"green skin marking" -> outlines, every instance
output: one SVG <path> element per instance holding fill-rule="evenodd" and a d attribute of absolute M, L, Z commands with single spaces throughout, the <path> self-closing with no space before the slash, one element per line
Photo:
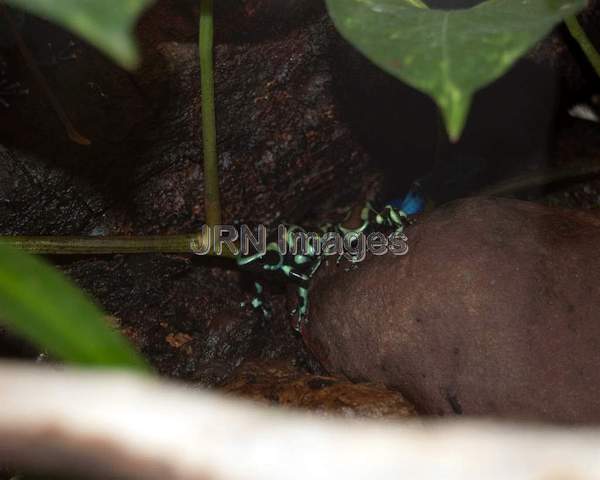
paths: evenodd
<path fill-rule="evenodd" d="M 297 285 L 298 306 L 290 313 L 295 318 L 294 329 L 300 333 L 308 318 L 310 281 L 322 264 L 324 254 L 317 255 L 309 242 L 309 251 L 305 254 L 293 255 L 289 253 L 283 255 L 279 250 L 277 242 L 272 242 L 267 245 L 265 254 L 257 253 L 236 258 L 239 267 L 282 275 L 286 281 Z M 320 229 L 323 235 L 329 232 L 336 232 L 341 235 L 365 233 L 370 230 L 375 231 L 385 228 L 390 229 L 395 233 L 402 233 L 405 226 L 409 223 L 408 216 L 404 212 L 389 205 L 385 206 L 381 211 L 376 211 L 369 202 L 362 208 L 361 215 L 362 224 L 357 229 L 348 229 L 339 224 L 335 225 L 329 224 L 322 225 Z M 260 282 L 254 281 L 255 296 L 251 302 L 253 309 L 260 309 L 266 318 L 270 318 L 271 314 L 263 298 L 263 287 Z M 292 247 L 294 241 L 291 234 L 300 231 L 305 231 L 300 227 L 292 224 L 288 229 L 288 235 L 286 239 L 288 248 Z M 357 259 L 350 258 L 349 262 L 355 266 Z M 339 256 L 338 263 L 343 258 Z"/>

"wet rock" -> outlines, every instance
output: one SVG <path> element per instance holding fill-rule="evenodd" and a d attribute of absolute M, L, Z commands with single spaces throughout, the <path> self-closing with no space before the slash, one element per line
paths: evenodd
<path fill-rule="evenodd" d="M 184 256 L 146 255 L 118 255 L 113 257 L 77 259 L 61 266 L 62 270 L 82 288 L 93 295 L 112 316 L 110 322 L 129 338 L 159 373 L 209 386 L 223 382 L 234 369 L 246 360 L 269 356 L 277 358 L 294 358 L 299 362 L 303 361 L 301 341 L 284 322 L 268 321 L 250 308 L 242 308 L 239 302 L 251 300 L 251 295 L 240 288 L 238 271 L 228 269 L 228 264 L 218 262 L 210 269 L 197 265 Z M 274 311 L 282 316 L 282 306 L 274 304 Z"/>
<path fill-rule="evenodd" d="M 247 362 L 239 368 L 222 388 L 225 392 L 264 403 L 311 410 L 324 415 L 341 415 L 349 417 L 382 418 L 402 418 L 416 415 L 414 407 L 400 393 L 387 389 L 383 385 L 370 383 L 354 384 L 340 377 L 311 375 L 301 371 L 282 362 Z"/>
<path fill-rule="evenodd" d="M 341 373 L 353 380 L 381 382 L 404 393 L 423 413 L 438 415 L 490 415 L 562 422 L 600 422 L 600 323 L 597 316 L 600 303 L 600 217 L 599 213 L 555 209 L 516 200 L 475 198 L 455 202 L 437 210 L 408 230 L 410 253 L 403 257 L 369 257 L 355 272 L 329 265 L 320 272 L 311 292 L 311 320 L 304 333 L 306 343 L 331 373 Z"/>
<path fill-rule="evenodd" d="M 41 20 L 29 16 L 24 36 L 49 84 L 77 128 L 93 142 L 86 149 L 69 141 L 61 125 L 14 48 L 0 49 L 14 78 L 31 90 L 29 95 L 12 103 L 0 120 L 0 232 L 4 234 L 65 234 L 88 233 L 102 226 L 111 234 L 184 232 L 196 230 L 204 219 L 200 79 L 198 45 L 198 2 L 159 0 L 143 15 L 136 32 L 143 51 L 143 62 L 138 72 L 125 72 L 82 41 Z M 219 164 L 225 221 L 272 223 L 281 219 L 297 222 L 324 202 L 348 204 L 361 189 L 363 175 L 369 170 L 367 154 L 354 137 L 338 107 L 329 44 L 338 36 L 321 2 L 251 0 L 242 2 L 228 0 L 217 5 L 215 60 L 215 77 Z M 48 42 L 56 46 L 76 42 L 74 59 L 46 66 Z"/>
<path fill-rule="evenodd" d="M 138 72 L 125 72 L 84 42 L 39 19 L 28 17 L 23 35 L 50 86 L 76 127 L 93 142 L 86 148 L 69 141 L 61 125 L 13 45 L 0 49 L 12 78 L 31 90 L 29 95 L 14 100 L 0 119 L 0 233 L 5 235 L 152 234 L 186 233 L 198 230 L 204 221 L 200 80 L 198 49 L 198 1 L 158 0 L 143 16 L 136 29 L 144 60 Z M 310 212 L 350 204 L 361 190 L 369 159 L 337 108 L 329 43 L 337 35 L 321 2 L 247 0 L 217 2 L 215 62 L 219 160 L 224 221 L 274 223 L 283 218 L 297 223 Z M 239 303 L 249 299 L 229 265 L 212 268 L 211 262 L 155 256 L 110 256 L 69 259 L 52 258 L 110 314 L 120 319 L 122 330 L 143 352 L 161 373 L 211 384 L 220 380 L 249 356 L 290 357 L 303 362 L 302 344 L 292 333 L 282 308 L 276 309 L 273 321 L 266 324 L 259 315 L 239 309 Z M 46 61 L 50 41 L 55 48 L 75 42 L 75 59 L 55 64 Z"/>

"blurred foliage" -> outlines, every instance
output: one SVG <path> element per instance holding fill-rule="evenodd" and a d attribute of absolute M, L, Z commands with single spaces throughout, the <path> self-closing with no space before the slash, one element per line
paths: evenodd
<path fill-rule="evenodd" d="M 22 9 L 32 14 L 52 21 L 80 36 L 102 51 L 122 66 L 129 69 L 135 68 L 139 61 L 138 50 L 133 35 L 134 28 L 139 15 L 155 0 L 4 0 L 8 5 Z"/>
<path fill-rule="evenodd" d="M 109 325 L 101 311 L 95 307 L 82 291 L 71 284 L 64 276 L 41 260 L 23 252 L 0 243 L 0 321 L 13 331 L 23 336 L 55 356 L 68 362 L 80 364 L 130 368 L 144 371 L 148 370 L 146 363 L 134 350 L 123 336 Z"/>
<path fill-rule="evenodd" d="M 450 138 L 457 141 L 464 127 L 474 93 L 502 75 L 537 42 L 550 32 L 553 27 L 567 17 L 573 15 L 585 6 L 585 0 L 489 0 L 469 9 L 451 10 L 431 10 L 419 0 L 326 0 L 328 8 L 336 26 L 343 36 L 379 67 L 433 98 L 441 109 Z"/>

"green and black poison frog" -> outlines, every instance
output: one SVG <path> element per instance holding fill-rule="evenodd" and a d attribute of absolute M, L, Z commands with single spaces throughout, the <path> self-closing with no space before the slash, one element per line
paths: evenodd
<path fill-rule="evenodd" d="M 263 276 L 273 274 L 277 275 L 285 281 L 295 284 L 297 288 L 298 304 L 291 314 L 293 318 L 293 328 L 300 333 L 307 320 L 309 305 L 309 294 L 310 282 L 328 254 L 326 248 L 317 251 L 312 243 L 308 242 L 303 252 L 294 254 L 289 251 L 295 241 L 294 234 L 306 233 L 301 227 L 294 225 L 288 225 L 285 240 L 287 251 L 282 253 L 279 245 L 276 240 L 267 244 L 265 252 L 238 256 L 237 262 L 240 267 Z M 405 202 L 399 202 L 399 206 L 405 209 L 388 204 L 381 210 L 375 210 L 369 201 L 362 209 L 360 216 L 360 225 L 355 228 L 348 228 L 340 224 L 326 224 L 320 227 L 321 240 L 329 233 L 337 233 L 341 237 L 350 234 L 362 234 L 366 236 L 373 232 L 381 232 L 387 234 L 401 235 L 406 240 L 403 233 L 405 226 L 410 223 L 408 215 L 418 213 L 423 207 L 414 194 L 409 192 Z M 270 317 L 271 313 L 263 298 L 263 285 L 257 279 L 254 283 L 256 294 L 251 303 L 253 308 L 261 310 L 266 317 Z M 356 268 L 356 263 L 361 260 L 346 253 L 343 257 L 349 262 L 352 268 Z M 337 261 L 338 265 L 342 259 L 341 254 Z"/>

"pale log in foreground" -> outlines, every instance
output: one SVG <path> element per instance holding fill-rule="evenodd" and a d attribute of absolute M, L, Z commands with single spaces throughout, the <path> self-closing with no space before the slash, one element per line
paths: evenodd
<path fill-rule="evenodd" d="M 328 420 L 309 415 L 265 408 L 224 398 L 213 393 L 196 391 L 170 383 L 125 374 L 75 370 L 55 371 L 47 367 L 34 367 L 8 363 L 0 367 L 0 462 L 13 461 L 16 466 L 101 477 L 175 479 L 332 479 L 436 479 L 455 480 L 600 479 L 600 431 L 519 426 L 478 421 L 385 424 L 379 422 Z"/>

